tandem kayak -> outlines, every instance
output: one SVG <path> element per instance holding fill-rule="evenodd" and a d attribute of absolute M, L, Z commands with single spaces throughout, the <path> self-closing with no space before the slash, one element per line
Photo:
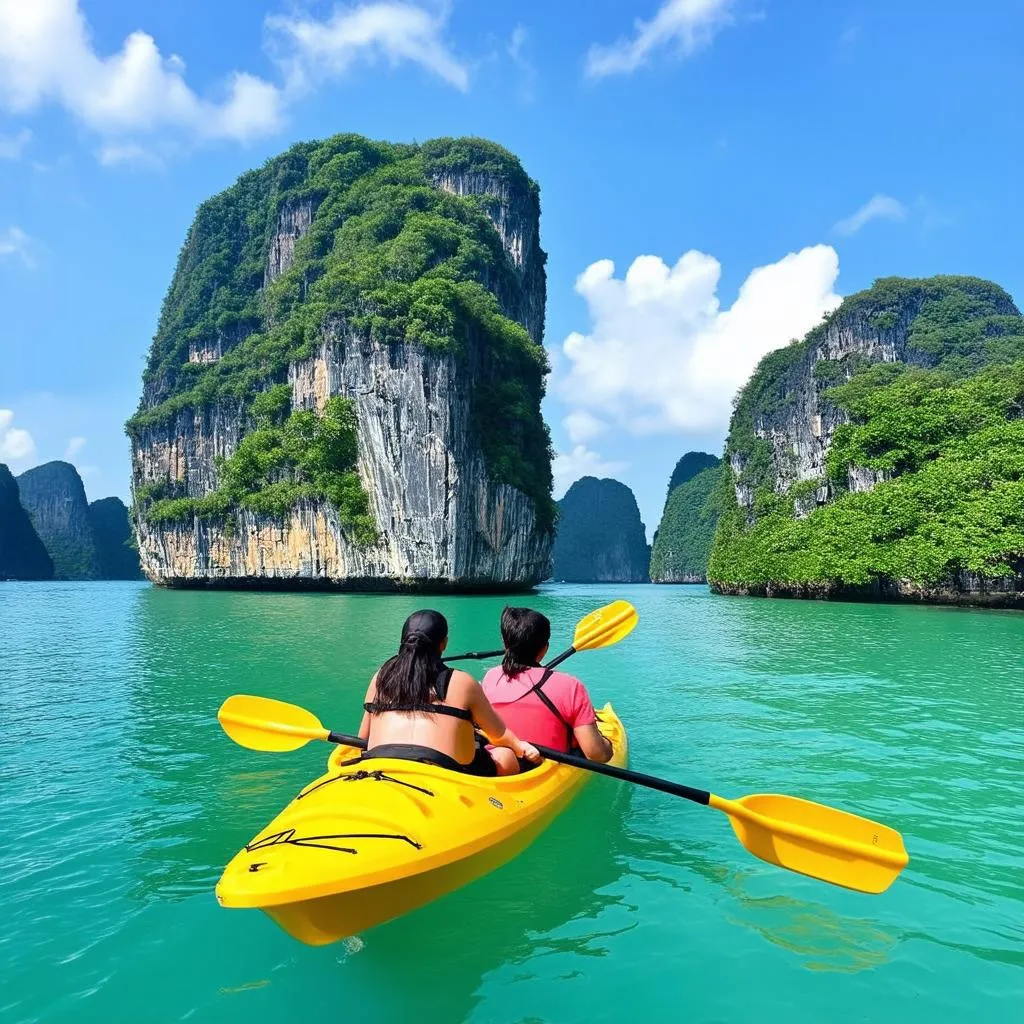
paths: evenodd
<path fill-rule="evenodd" d="M 230 861 L 215 889 L 222 907 L 261 909 L 292 936 L 307 944 L 321 945 L 342 939 L 409 912 L 499 867 L 526 848 L 571 801 L 590 777 L 589 772 L 547 760 L 529 772 L 502 778 L 475 777 L 408 760 L 382 758 L 348 765 L 361 751 L 340 746 L 331 753 L 326 773 L 303 789 L 291 803 Z M 598 712 L 600 729 L 614 746 L 613 766 L 626 767 L 629 743 L 622 723 L 609 703 Z"/>

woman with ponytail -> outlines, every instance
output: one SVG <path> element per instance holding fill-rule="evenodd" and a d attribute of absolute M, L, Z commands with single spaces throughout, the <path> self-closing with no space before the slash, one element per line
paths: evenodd
<path fill-rule="evenodd" d="M 517 774 L 521 757 L 536 763 L 541 758 L 534 745 L 521 741 L 506 725 L 490 704 L 478 683 L 467 673 L 446 667 L 441 657 L 449 639 L 446 617 L 430 609 L 411 614 L 403 626 L 399 651 L 378 670 L 368 687 L 359 736 L 368 742 L 364 759 L 394 757 L 422 761 L 458 771 L 485 776 Z M 493 748 L 489 749 L 477 743 L 474 727 L 485 736 Z"/>

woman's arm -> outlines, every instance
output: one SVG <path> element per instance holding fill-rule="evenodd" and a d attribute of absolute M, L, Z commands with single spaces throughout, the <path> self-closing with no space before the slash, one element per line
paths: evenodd
<path fill-rule="evenodd" d="M 370 715 L 364 709 L 358 733 L 359 737 L 364 740 L 368 740 L 370 729 Z M 375 673 L 370 683 L 365 695 L 364 703 L 371 703 L 375 700 L 376 694 L 376 681 L 377 675 Z"/>

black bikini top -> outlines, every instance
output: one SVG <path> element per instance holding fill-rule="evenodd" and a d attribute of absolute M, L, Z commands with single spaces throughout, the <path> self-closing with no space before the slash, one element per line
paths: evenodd
<path fill-rule="evenodd" d="M 472 715 L 469 710 L 450 706 L 443 703 L 407 703 L 382 707 L 376 702 L 364 703 L 364 710 L 372 715 L 388 712 L 415 712 L 445 715 L 472 723 Z M 434 690 L 439 700 L 444 702 L 454 669 L 446 667 L 441 670 L 434 684 Z"/>

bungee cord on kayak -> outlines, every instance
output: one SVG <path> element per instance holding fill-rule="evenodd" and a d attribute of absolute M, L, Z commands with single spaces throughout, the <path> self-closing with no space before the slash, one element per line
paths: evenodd
<path fill-rule="evenodd" d="M 261 908 L 293 936 L 309 944 L 327 944 L 403 914 L 492 870 L 523 850 L 572 799 L 589 774 L 600 774 L 681 798 L 725 813 L 739 842 L 755 857 L 785 869 L 862 893 L 881 893 L 890 886 L 909 861 L 900 833 L 885 825 L 832 807 L 781 794 L 755 794 L 736 799 L 629 770 L 627 732 L 610 704 L 597 711 L 597 727 L 612 751 L 607 763 L 537 744 L 544 761 L 522 775 L 480 776 L 417 756 L 415 744 L 383 744 L 380 749 L 387 768 L 336 773 L 366 757 L 367 737 L 331 732 L 308 709 L 253 695 L 234 695 L 224 702 L 217 717 L 230 738 L 251 749 L 280 752 L 297 749 L 313 739 L 337 744 L 328 761 L 329 773 L 309 786 L 227 865 L 215 891 L 222 906 Z M 579 621 L 571 647 L 542 667 L 546 673 L 578 651 L 615 645 L 637 626 L 636 610 L 626 601 L 616 601 Z M 394 823 L 395 834 L 372 833 L 375 838 L 404 838 L 417 852 L 415 858 L 395 844 L 376 849 L 371 861 L 326 864 L 302 852 L 323 839 L 357 838 L 357 827 Z M 332 782 L 369 779 L 399 783 L 399 787 L 352 788 L 353 797 L 340 803 L 325 790 Z M 251 854 L 273 851 L 274 871 L 263 872 Z M 415 789 L 433 798 L 429 804 L 399 797 L 404 789 Z M 294 839 L 300 821 L 304 832 L 324 832 Z M 352 828 L 352 833 L 336 830 L 339 823 Z"/>
<path fill-rule="evenodd" d="M 322 841 L 326 840 L 349 839 L 391 839 L 405 841 L 418 850 L 422 846 L 406 835 L 377 833 L 345 833 L 296 837 L 294 828 L 283 832 L 276 833 L 249 844 L 245 847 L 246 852 L 251 853 L 282 844 L 331 850 L 356 855 L 359 851 L 353 848 L 335 846 Z M 257 865 L 250 865 L 249 871 L 257 870 Z"/>
<path fill-rule="evenodd" d="M 377 781 L 394 782 L 407 788 L 416 790 L 428 796 L 435 795 L 430 790 L 386 774 L 383 770 L 361 770 L 354 773 L 341 774 L 320 780 L 299 793 L 295 800 L 300 800 L 321 788 L 334 782 L 341 781 L 351 782 L 364 780 L 368 778 Z M 349 763 L 356 764 L 359 760 L 355 760 Z"/>

